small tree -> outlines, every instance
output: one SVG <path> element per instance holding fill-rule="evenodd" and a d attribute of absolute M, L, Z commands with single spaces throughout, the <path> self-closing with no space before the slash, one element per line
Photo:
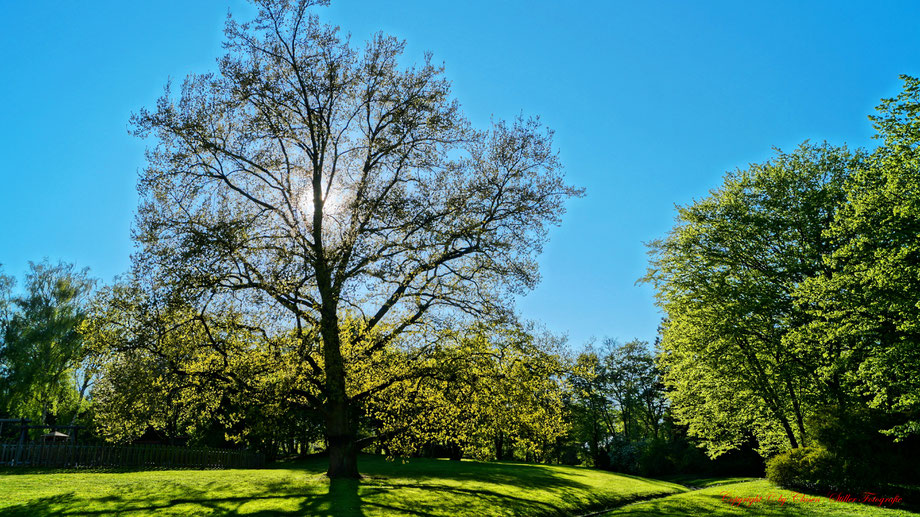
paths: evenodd
<path fill-rule="evenodd" d="M 132 118 L 137 134 L 155 140 L 140 178 L 141 203 L 137 221 L 135 274 L 151 285 L 178 291 L 206 322 L 208 315 L 230 310 L 240 315 L 239 324 L 254 330 L 266 342 L 291 329 L 320 396 L 315 402 L 324 413 L 330 477 L 357 477 L 357 404 L 390 385 L 388 380 L 351 394 L 340 332 L 344 309 L 358 316 L 362 334 L 371 341 L 364 351 L 373 355 L 407 331 L 420 332 L 457 313 L 481 315 L 507 312 L 510 294 L 531 288 L 538 280 L 535 257 L 544 242 L 548 226 L 559 223 L 566 199 L 581 192 L 564 183 L 550 134 L 535 120 L 496 122 L 489 130 L 473 130 L 452 98 L 442 70 L 427 57 L 420 67 L 400 68 L 403 42 L 379 33 L 359 51 L 333 27 L 321 24 L 309 9 L 322 1 L 260 0 L 257 19 L 247 24 L 227 21 L 227 54 L 219 62 L 219 74 L 189 75 L 177 97 L 168 89 L 153 111 L 144 110 Z"/>
<path fill-rule="evenodd" d="M 634 340 L 620 345 L 616 340 L 606 338 L 599 350 L 590 346 L 577 356 L 569 377 L 575 395 L 570 407 L 574 424 L 574 435 L 583 443 L 587 444 L 592 461 L 596 467 L 625 469 L 624 465 L 611 465 L 611 456 L 619 453 L 613 448 L 630 446 L 637 452 L 634 442 L 643 442 L 660 436 L 660 430 L 665 414 L 666 402 L 655 357 L 645 341 Z"/>
<path fill-rule="evenodd" d="M 12 278 L 0 276 L 0 340 L 0 388 L 2 409 L 16 415 L 45 420 L 51 414 L 70 412 L 73 421 L 80 414 L 82 402 L 93 379 L 94 365 L 85 352 L 78 328 L 84 318 L 89 299 L 95 280 L 89 277 L 88 270 L 75 270 L 73 265 L 61 263 L 54 265 L 45 262 L 36 264 L 30 262 L 24 285 L 25 292 L 18 296 L 11 295 Z"/>

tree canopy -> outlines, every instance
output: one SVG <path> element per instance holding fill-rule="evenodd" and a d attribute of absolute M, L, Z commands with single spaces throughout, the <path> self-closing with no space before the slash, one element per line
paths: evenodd
<path fill-rule="evenodd" d="M 655 284 L 659 305 L 667 312 L 661 361 L 676 416 L 716 455 L 733 448 L 753 433 L 764 455 L 817 442 L 849 457 L 859 448 L 838 431 L 846 427 L 875 444 L 881 443 L 879 431 L 901 440 L 920 432 L 918 317 L 920 311 L 918 259 L 920 226 L 920 177 L 918 163 L 920 80 L 905 76 L 903 93 L 883 101 L 872 120 L 882 145 L 870 152 L 806 144 L 791 154 L 779 153 L 775 160 L 727 175 L 724 185 L 705 198 L 679 209 L 678 222 L 667 238 L 651 243 L 652 260 L 646 280 Z"/>
<path fill-rule="evenodd" d="M 811 321 L 797 332 L 799 340 L 815 343 L 837 360 L 822 363 L 818 373 L 837 384 L 859 392 L 867 405 L 887 415 L 883 425 L 887 433 L 900 438 L 920 434 L 920 277 L 920 119 L 920 79 L 902 75 L 903 91 L 894 98 L 884 99 L 871 119 L 881 143 L 847 185 L 847 197 L 826 233 L 826 237 L 838 244 L 824 258 L 827 274 L 809 278 L 800 291 L 799 302 L 809 313 Z"/>
<path fill-rule="evenodd" d="M 769 162 L 727 175 L 723 185 L 705 198 L 678 209 L 678 222 L 667 238 L 651 243 L 652 260 L 646 280 L 655 285 L 659 304 L 667 315 L 663 331 L 661 362 L 677 420 L 689 426 L 690 434 L 703 439 L 710 453 L 716 455 L 739 446 L 753 432 L 765 454 L 807 442 L 806 421 L 827 390 L 836 388 L 814 374 L 823 361 L 838 359 L 807 343 L 790 341 L 792 331 L 810 320 L 806 309 L 796 304 L 796 293 L 805 280 L 827 273 L 823 257 L 834 250 L 834 241 L 824 235 L 846 195 L 845 183 L 860 165 L 863 156 L 840 147 L 805 145 L 790 154 L 781 153 Z"/>
<path fill-rule="evenodd" d="M 311 9 L 326 2 L 261 0 L 256 19 L 248 23 L 227 22 L 226 55 L 219 60 L 218 73 L 187 76 L 176 96 L 169 86 L 154 110 L 143 110 L 132 118 L 136 133 L 154 142 L 139 181 L 141 198 L 135 234 L 140 249 L 134 260 L 134 274 L 143 290 L 179 293 L 150 295 L 151 300 L 178 298 L 215 349 L 222 346 L 211 325 L 220 318 L 264 346 L 288 339 L 315 394 L 307 398 L 323 415 L 330 460 L 329 476 L 356 476 L 357 404 L 393 383 L 387 379 L 352 392 L 342 340 L 343 317 L 355 318 L 364 356 L 372 356 L 410 331 L 416 338 L 401 341 L 417 357 L 426 355 L 436 334 L 463 314 L 484 318 L 508 317 L 513 295 L 534 286 L 539 279 L 535 258 L 546 238 L 548 226 L 560 223 L 566 198 L 582 193 L 565 183 L 550 133 L 535 118 L 496 122 L 488 129 L 473 129 L 452 97 L 444 72 L 428 55 L 420 66 L 401 67 L 404 42 L 378 33 L 359 50 L 335 28 L 321 23 Z"/>

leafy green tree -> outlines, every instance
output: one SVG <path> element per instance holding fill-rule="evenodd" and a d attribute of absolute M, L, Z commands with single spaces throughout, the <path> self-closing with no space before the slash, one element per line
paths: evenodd
<path fill-rule="evenodd" d="M 275 456 L 296 428 L 298 443 L 317 439 L 318 415 L 304 412 L 305 398 L 316 401 L 318 379 L 311 378 L 292 332 L 280 333 L 269 340 L 241 321 L 238 314 L 226 313 L 206 316 L 194 310 L 177 295 L 171 298 L 158 298 L 135 283 L 118 283 L 101 291 L 94 301 L 90 316 L 81 328 L 89 347 L 101 358 L 102 374 L 94 390 L 95 422 L 99 434 L 110 441 L 130 442 L 150 429 L 171 441 L 190 439 L 198 444 L 217 445 L 228 439 Z"/>
<path fill-rule="evenodd" d="M 12 290 L 15 284 L 15 279 L 2 273 L 2 269 L 0 269 L 0 329 L 7 329 L 13 308 L 12 305 Z M 0 341 L 4 336 L 0 332 Z"/>
<path fill-rule="evenodd" d="M 920 433 L 920 293 L 920 145 L 920 79 L 903 76 L 903 90 L 897 97 L 883 100 L 872 119 L 881 143 L 847 185 L 847 203 L 838 211 L 826 237 L 838 244 L 825 258 L 827 273 L 810 277 L 799 292 L 799 303 L 812 317 L 810 324 L 801 328 L 798 341 L 817 343 L 830 359 L 821 363 L 817 374 L 843 391 L 856 391 L 861 395 L 858 399 L 887 417 L 878 423 L 890 434 L 901 438 Z M 834 400 L 837 410 L 850 413 L 861 410 L 845 397 Z"/>
<path fill-rule="evenodd" d="M 572 423 L 572 432 L 577 442 L 587 446 L 590 463 L 597 468 L 607 467 L 609 460 L 605 446 L 608 436 L 615 432 L 614 414 L 607 398 L 601 359 L 595 350 L 590 348 L 578 354 L 574 362 L 569 378 L 572 387 L 573 395 L 568 404 L 569 416 Z"/>
<path fill-rule="evenodd" d="M 455 460 L 466 454 L 482 459 L 507 459 L 517 453 L 520 459 L 548 460 L 557 441 L 566 431 L 563 402 L 567 392 L 564 361 L 561 357 L 561 341 L 553 336 L 528 330 L 520 324 L 477 324 L 469 328 L 447 331 L 441 335 L 436 349 L 427 359 L 430 374 L 412 375 L 381 392 L 372 400 L 367 411 L 379 425 L 381 435 L 393 437 L 384 443 L 392 453 L 412 454 L 427 444 L 440 444 L 451 450 Z"/>
<path fill-rule="evenodd" d="M 0 277 L 0 291 L 5 291 L 0 307 L 0 317 L 3 325 L 0 346 L 0 391 L 4 410 L 11 414 L 42 421 L 68 412 L 74 421 L 85 407 L 85 398 L 94 375 L 94 365 L 84 350 L 82 336 L 78 333 L 95 280 L 90 278 L 87 270 L 75 270 L 73 265 L 61 263 L 54 265 L 46 263 L 30 263 L 24 284 L 25 292 L 18 296 L 9 296 L 13 281 L 8 277 Z"/>
<path fill-rule="evenodd" d="M 651 243 L 651 264 L 646 279 L 655 286 L 659 306 L 666 312 L 660 361 L 676 419 L 705 444 L 712 457 L 742 445 L 748 432 L 754 432 L 763 455 L 787 448 L 795 448 L 809 441 L 806 423 L 816 407 L 829 399 L 849 396 L 842 387 L 819 375 L 821 367 L 839 360 L 842 351 L 823 348 L 797 337 L 796 330 L 812 321 L 808 309 L 797 303 L 797 292 L 808 279 L 830 274 L 824 258 L 834 252 L 837 241 L 825 235 L 846 197 L 847 180 L 863 165 L 864 155 L 828 145 L 803 145 L 791 154 L 780 153 L 770 161 L 728 174 L 722 186 L 706 197 L 678 210 L 678 222 L 667 237 Z"/>
<path fill-rule="evenodd" d="M 655 356 L 644 341 L 635 340 L 622 344 L 608 337 L 599 349 L 589 347 L 577 356 L 569 377 L 576 397 L 569 403 L 575 437 L 588 446 L 588 454 L 594 467 L 635 471 L 636 467 L 611 463 L 611 458 L 624 456 L 618 449 L 629 448 L 638 452 L 643 442 L 660 437 L 667 404 Z M 632 464 L 639 460 L 632 454 L 628 462 Z"/>
<path fill-rule="evenodd" d="M 0 357 L 6 356 L 6 334 L 13 312 L 13 299 L 12 290 L 15 284 L 15 278 L 6 275 L 0 272 Z M 8 361 L 0 360 L 0 401 L 8 401 L 11 395 L 10 390 L 11 388 L 8 381 L 10 374 Z M 6 411 L 5 403 L 0 406 L 0 411 Z"/>
<path fill-rule="evenodd" d="M 168 89 L 153 111 L 143 110 L 132 119 L 137 135 L 156 141 L 140 178 L 141 201 L 135 234 L 140 248 L 134 271 L 149 284 L 180 292 L 198 315 L 233 313 L 265 344 L 293 332 L 310 379 L 320 380 L 315 408 L 324 415 L 330 477 L 357 477 L 358 408 L 362 400 L 389 386 L 386 382 L 352 394 L 341 334 L 345 311 L 358 316 L 366 357 L 382 350 L 406 332 L 431 332 L 458 313 L 478 315 L 507 313 L 509 295 L 531 288 L 538 278 L 535 256 L 545 241 L 548 227 L 560 222 L 565 199 L 581 192 L 565 184 L 549 133 L 535 119 L 496 123 L 488 130 L 473 130 L 453 99 L 442 69 L 427 58 L 419 67 L 401 68 L 402 41 L 379 34 L 358 50 L 333 27 L 321 24 L 309 10 L 321 1 L 260 0 L 257 19 L 244 25 L 228 20 L 226 49 L 217 74 L 188 76 L 176 97 Z"/>
<path fill-rule="evenodd" d="M 627 441 L 648 437 L 658 437 L 666 406 L 664 395 L 654 354 L 648 348 L 648 342 L 635 340 L 619 345 L 615 341 L 607 339 L 605 343 L 607 352 L 603 358 L 603 378 L 608 396 L 619 416 L 618 429 Z"/>

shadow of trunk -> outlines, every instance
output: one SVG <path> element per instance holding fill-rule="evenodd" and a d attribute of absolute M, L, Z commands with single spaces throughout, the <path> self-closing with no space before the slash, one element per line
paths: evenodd
<path fill-rule="evenodd" d="M 360 481 L 356 479 L 338 478 L 334 478 L 330 480 L 328 497 L 330 501 L 333 515 L 340 516 L 364 516 L 365 514 L 361 507 L 361 500 L 359 495 Z"/>

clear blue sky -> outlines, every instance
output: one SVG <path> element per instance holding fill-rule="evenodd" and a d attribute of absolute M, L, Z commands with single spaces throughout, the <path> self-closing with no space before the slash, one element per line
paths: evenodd
<path fill-rule="evenodd" d="M 805 139 L 870 146 L 872 129 L 866 117 L 881 98 L 899 91 L 898 73 L 920 75 L 920 4 L 913 2 L 730 1 L 620 2 L 496 1 L 342 0 L 320 10 L 321 17 L 343 27 L 358 43 L 379 29 L 408 40 L 408 57 L 417 61 L 427 49 L 445 63 L 456 95 L 475 124 L 486 125 L 491 117 L 508 118 L 520 113 L 540 115 L 553 130 L 570 182 L 587 188 L 587 197 L 571 202 L 563 226 L 554 232 L 541 260 L 543 283 L 518 303 L 523 316 L 544 322 L 551 331 L 566 332 L 576 347 L 592 336 L 653 340 L 659 318 L 650 287 L 634 285 L 646 267 L 645 242 L 664 235 L 673 223 L 674 204 L 685 204 L 718 186 L 724 171 L 769 158 L 772 145 L 790 149 Z M 127 269 L 131 251 L 130 228 L 136 203 L 135 178 L 143 162 L 144 144 L 127 135 L 129 113 L 153 104 L 168 79 L 211 70 L 221 52 L 222 28 L 228 8 L 244 15 L 253 9 L 243 1 L 186 1 L 3 2 L 0 6 L 0 260 L 7 274 L 22 275 L 28 260 L 61 259 L 88 267 L 105 282 Z"/>

